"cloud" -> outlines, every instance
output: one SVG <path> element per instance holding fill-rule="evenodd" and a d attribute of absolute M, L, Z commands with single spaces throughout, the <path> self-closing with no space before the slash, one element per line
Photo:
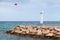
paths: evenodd
<path fill-rule="evenodd" d="M 39 6 L 38 1 L 34 0 L 36 1 L 33 0 L 32 2 L 31 0 L 27 2 L 26 0 L 27 3 L 25 3 L 25 1 L 20 4 L 19 5 L 21 6 L 17 7 L 11 6 L 14 4 L 10 2 L 0 2 L 0 16 L 1 20 L 37 20 L 40 19 L 36 17 L 40 14 L 36 14 L 38 15 L 35 14 L 40 12 L 40 4 Z M 34 16 L 34 17 L 33 18 L 33 16 Z M 26 18 L 27 18 L 28 19 L 26 19 Z M 38 19 L 35 19 L 36 18 Z"/>
<path fill-rule="evenodd" d="M 60 3 L 60 0 L 45 0 L 48 2 L 55 3 L 59 4 L 57 3 Z"/>
<path fill-rule="evenodd" d="M 20 0 L 1 0 L 0 2 L 20 2 Z"/>
<path fill-rule="evenodd" d="M 48 6 L 60 5 L 60 0 L 47 0 L 44 2 L 46 2 Z"/>
<path fill-rule="evenodd" d="M 56 7 L 60 7 L 60 0 L 40 0 L 40 4 L 41 8 L 46 10 L 50 8 Z"/>
<path fill-rule="evenodd" d="M 0 0 L 0 2 L 5 2 L 12 3 L 16 2 L 25 4 L 29 3 L 30 0 Z"/>

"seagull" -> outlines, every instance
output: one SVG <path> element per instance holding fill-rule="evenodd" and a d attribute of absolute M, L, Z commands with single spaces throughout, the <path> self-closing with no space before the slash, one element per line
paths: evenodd
<path fill-rule="evenodd" d="M 19 4 L 15 3 L 13 4 L 16 6 Z"/>

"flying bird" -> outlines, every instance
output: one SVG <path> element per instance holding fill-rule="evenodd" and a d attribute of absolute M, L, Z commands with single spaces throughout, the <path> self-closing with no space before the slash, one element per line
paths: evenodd
<path fill-rule="evenodd" d="M 19 4 L 15 3 L 13 4 L 16 6 Z"/>
<path fill-rule="evenodd" d="M 19 4 L 15 3 L 13 4 L 16 6 Z"/>

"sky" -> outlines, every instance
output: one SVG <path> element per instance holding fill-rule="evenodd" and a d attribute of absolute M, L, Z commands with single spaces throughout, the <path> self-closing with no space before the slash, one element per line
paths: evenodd
<path fill-rule="evenodd" d="M 44 11 L 44 21 L 60 21 L 60 0 L 0 0 L 0 21 L 40 21 L 40 11 Z M 19 4 L 16 6 L 13 4 L 15 3 Z"/>

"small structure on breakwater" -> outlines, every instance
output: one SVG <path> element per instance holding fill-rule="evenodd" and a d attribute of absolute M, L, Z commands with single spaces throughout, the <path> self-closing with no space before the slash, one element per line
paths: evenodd
<path fill-rule="evenodd" d="M 44 12 L 42 10 L 40 13 L 40 23 L 42 26 L 43 22 L 43 16 Z"/>
<path fill-rule="evenodd" d="M 14 28 L 8 31 L 5 32 L 9 34 L 14 34 L 25 35 L 29 35 L 42 37 L 53 37 L 60 38 L 60 26 L 50 26 L 52 25 L 44 26 L 45 25 L 41 26 L 30 26 L 24 25 L 21 25 L 17 26 Z"/>

